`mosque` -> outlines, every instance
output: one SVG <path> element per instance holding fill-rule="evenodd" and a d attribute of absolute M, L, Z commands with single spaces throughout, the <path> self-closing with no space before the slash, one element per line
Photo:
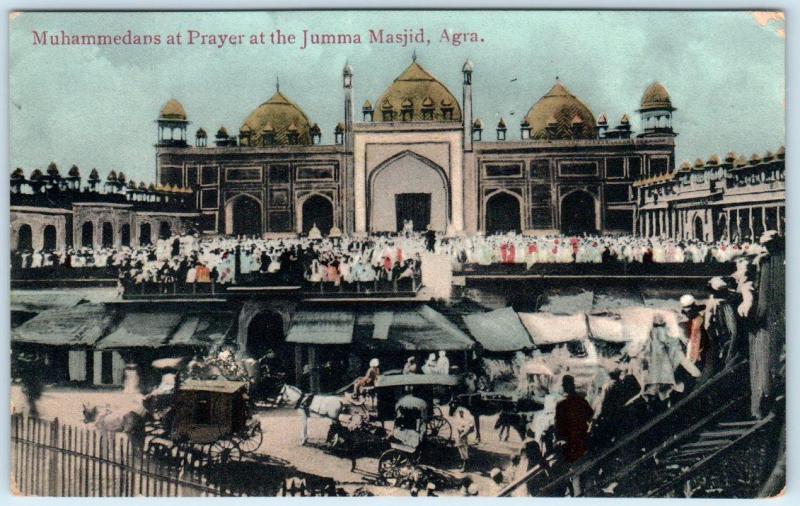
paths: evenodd
<path fill-rule="evenodd" d="M 324 235 L 340 233 L 357 235 L 397 231 L 410 222 L 416 230 L 432 229 L 453 234 L 510 231 L 531 234 L 562 232 L 633 233 L 636 202 L 634 180 L 670 173 L 675 169 L 671 98 L 663 85 L 655 82 L 645 89 L 639 111 L 643 132 L 633 133 L 627 113 L 612 127 L 604 114 L 597 115 L 560 80 L 535 102 L 517 127 L 501 118 L 496 125 L 486 125 L 473 114 L 473 63 L 464 62 L 461 100 L 413 57 L 411 62 L 375 101 L 365 100 L 357 117 L 353 94 L 355 75 L 349 64 L 342 71 L 342 121 L 336 125 L 331 143 L 322 143 L 323 132 L 301 106 L 290 99 L 291 91 L 280 89 L 243 119 L 236 133 L 221 126 L 215 133 L 202 127 L 194 129 L 194 142 L 189 142 L 189 115 L 178 100 L 169 100 L 159 112 L 156 151 L 158 183 L 193 189 L 202 230 L 209 233 L 242 234 L 275 237 L 307 233 L 315 225 Z"/>

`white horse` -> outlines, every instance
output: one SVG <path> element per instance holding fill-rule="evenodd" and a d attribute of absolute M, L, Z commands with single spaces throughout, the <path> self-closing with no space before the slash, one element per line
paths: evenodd
<path fill-rule="evenodd" d="M 85 425 L 94 425 L 94 428 L 101 433 L 101 436 L 113 441 L 115 433 L 123 433 L 127 435 L 135 446 L 141 446 L 144 444 L 145 432 L 145 412 L 144 407 L 127 410 L 123 409 L 115 413 L 107 405 L 101 412 L 97 406 L 90 407 L 83 403 L 82 409 Z"/>
<path fill-rule="evenodd" d="M 289 385 L 284 385 L 281 390 L 278 399 L 278 404 L 285 404 L 291 406 L 300 411 L 303 417 L 302 428 L 301 444 L 305 444 L 307 440 L 308 422 L 308 418 L 312 415 L 322 418 L 327 418 L 335 422 L 339 422 L 339 416 L 344 410 L 344 405 L 342 401 L 339 397 L 328 395 L 306 394 L 302 392 L 299 388 Z"/>

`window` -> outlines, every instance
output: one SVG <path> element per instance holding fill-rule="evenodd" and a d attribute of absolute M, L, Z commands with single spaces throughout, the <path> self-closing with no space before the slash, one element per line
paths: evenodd
<path fill-rule="evenodd" d="M 532 205 L 536 206 L 541 205 L 550 205 L 552 196 L 551 187 L 547 185 L 538 184 L 531 187 L 531 199 Z"/>
<path fill-rule="evenodd" d="M 261 169 L 256 167 L 254 168 L 225 168 L 225 180 L 228 182 L 257 182 L 261 181 Z"/>
<path fill-rule="evenodd" d="M 453 108 L 451 107 L 442 107 L 442 112 L 444 120 L 452 120 L 453 118 Z"/>
<path fill-rule="evenodd" d="M 536 159 L 531 162 L 531 177 L 539 179 L 550 179 L 550 159 Z"/>
<path fill-rule="evenodd" d="M 662 157 L 656 158 L 649 158 L 649 171 L 650 175 L 658 175 L 665 174 L 668 170 L 668 165 L 669 161 L 668 158 Z"/>
<path fill-rule="evenodd" d="M 297 180 L 330 180 L 334 179 L 334 166 L 301 166 L 297 168 Z"/>
<path fill-rule="evenodd" d="M 284 207 L 288 206 L 289 200 L 288 194 L 288 190 L 282 189 L 274 189 L 270 191 L 270 207 Z"/>
<path fill-rule="evenodd" d="M 201 184 L 206 185 L 214 185 L 218 184 L 218 170 L 217 166 L 203 166 L 201 172 Z"/>
<path fill-rule="evenodd" d="M 214 209 L 218 207 L 218 191 L 215 189 L 204 189 L 201 193 L 201 207 L 205 209 Z"/>
<path fill-rule="evenodd" d="M 559 166 L 560 168 L 560 174 L 563 176 L 592 176 L 597 174 L 597 162 L 561 162 Z"/>
<path fill-rule="evenodd" d="M 484 171 L 485 177 L 491 178 L 496 177 L 518 177 L 522 175 L 522 164 L 488 164 L 484 166 Z"/>
<path fill-rule="evenodd" d="M 212 409 L 212 400 L 209 392 L 195 392 L 195 402 L 193 408 L 193 421 L 198 424 L 210 424 L 213 418 Z"/>
<path fill-rule="evenodd" d="M 629 192 L 627 184 L 614 184 L 612 185 L 607 185 L 606 188 L 605 194 L 607 202 L 612 203 L 616 203 L 625 202 L 629 201 Z"/>
<path fill-rule="evenodd" d="M 165 185 L 183 186 L 183 176 L 181 167 L 171 166 L 161 167 L 160 172 L 160 184 Z"/>
<path fill-rule="evenodd" d="M 624 158 L 608 158 L 606 161 L 606 176 L 609 178 L 624 178 Z"/>
<path fill-rule="evenodd" d="M 289 173 L 289 165 L 271 165 L 269 168 L 269 179 L 271 183 L 289 183 L 290 176 Z"/>

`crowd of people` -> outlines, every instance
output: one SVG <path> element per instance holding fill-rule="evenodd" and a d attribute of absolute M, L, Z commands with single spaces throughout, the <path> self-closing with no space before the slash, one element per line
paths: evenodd
<path fill-rule="evenodd" d="M 707 242 L 626 236 L 529 236 L 512 234 L 448 237 L 428 231 L 424 234 L 406 231 L 398 235 L 377 235 L 366 237 L 308 237 L 271 239 L 223 236 L 207 237 L 184 234 L 137 247 L 70 248 L 65 251 L 16 251 L 12 256 L 12 267 L 19 270 L 48 269 L 58 276 L 75 269 L 94 268 L 120 279 L 120 292 L 137 290 L 143 292 L 208 291 L 211 286 L 254 282 L 268 284 L 295 283 L 329 283 L 336 287 L 353 285 L 387 283 L 395 285 L 404 280 L 412 287 L 418 286 L 424 252 L 450 256 L 454 270 L 465 264 L 491 265 L 504 264 L 520 264 L 532 269 L 536 264 L 683 263 L 733 262 L 738 258 L 764 253 L 763 247 L 757 243 Z"/>

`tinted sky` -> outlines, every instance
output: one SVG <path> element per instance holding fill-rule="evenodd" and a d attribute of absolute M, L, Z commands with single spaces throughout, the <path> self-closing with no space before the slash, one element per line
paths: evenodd
<path fill-rule="evenodd" d="M 461 65 L 467 57 L 474 62 L 473 91 L 475 114 L 491 129 L 502 116 L 510 126 L 509 138 L 518 138 L 518 121 L 553 84 L 556 76 L 598 116 L 604 112 L 614 126 L 623 113 L 629 113 L 638 129 L 637 108 L 643 91 L 651 81 L 661 81 L 672 95 L 678 159 L 706 157 L 732 150 L 748 154 L 773 150 L 784 143 L 784 54 L 783 21 L 747 12 L 404 12 L 170 13 L 24 13 L 11 20 L 10 79 L 11 167 L 43 168 L 53 160 L 63 169 L 77 163 L 85 175 L 94 166 L 103 174 L 114 168 L 137 180 L 154 180 L 155 119 L 162 104 L 174 96 L 184 104 L 190 119 L 189 139 L 200 126 L 213 133 L 222 124 L 235 133 L 249 113 L 274 93 L 276 76 L 280 78 L 281 90 L 322 127 L 324 144 L 332 142 L 334 125 L 342 119 L 341 69 L 347 60 L 354 67 L 356 110 L 367 98 L 374 103 L 391 81 L 408 65 L 415 48 L 419 62 L 461 98 Z M 430 45 L 380 45 L 314 46 L 301 51 L 298 46 L 246 45 L 225 47 L 165 45 L 166 34 L 196 30 L 207 33 L 249 34 L 277 30 L 302 35 L 302 31 L 360 34 L 365 38 L 369 28 L 394 32 L 423 27 Z M 33 46 L 32 30 L 78 34 L 123 34 L 129 29 L 136 34 L 161 34 L 162 45 L 147 47 L 101 47 Z M 478 33 L 484 42 L 456 47 L 438 41 L 443 30 Z"/>

